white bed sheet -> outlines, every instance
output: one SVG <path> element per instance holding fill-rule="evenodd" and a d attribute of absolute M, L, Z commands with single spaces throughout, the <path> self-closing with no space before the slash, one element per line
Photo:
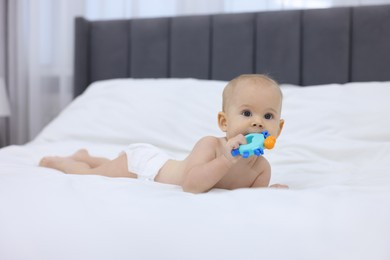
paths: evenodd
<path fill-rule="evenodd" d="M 283 117 L 287 122 L 274 150 L 265 153 L 272 165 L 273 173 L 271 181 L 291 185 L 289 190 L 262 189 L 214 190 L 205 194 L 195 195 L 183 192 L 176 186 L 123 178 L 111 178 L 95 176 L 65 175 L 55 170 L 36 167 L 40 157 L 49 154 L 67 155 L 81 147 L 88 148 L 94 154 L 113 158 L 130 142 L 150 142 L 163 148 L 174 157 L 183 158 L 202 135 L 222 135 L 217 126 L 216 115 L 221 105 L 220 94 L 226 82 L 185 79 L 155 79 L 143 80 L 121 79 L 95 83 L 69 106 L 30 143 L 23 146 L 10 146 L 0 150 L 0 259 L 355 259 L 390 259 L 390 131 L 389 112 L 390 82 L 355 83 L 309 87 L 282 86 L 284 95 Z"/>

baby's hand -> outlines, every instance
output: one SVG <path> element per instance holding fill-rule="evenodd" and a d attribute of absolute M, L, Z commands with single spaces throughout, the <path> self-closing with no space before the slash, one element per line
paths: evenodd
<path fill-rule="evenodd" d="M 271 188 L 289 189 L 289 186 L 284 184 L 274 184 L 269 186 Z"/>
<path fill-rule="evenodd" d="M 237 158 L 232 156 L 231 151 L 234 149 L 238 149 L 240 145 L 247 144 L 247 141 L 244 135 L 242 134 L 238 134 L 238 135 L 228 140 L 226 144 L 225 155 L 226 158 L 230 160 L 234 159 L 238 159 Z"/>

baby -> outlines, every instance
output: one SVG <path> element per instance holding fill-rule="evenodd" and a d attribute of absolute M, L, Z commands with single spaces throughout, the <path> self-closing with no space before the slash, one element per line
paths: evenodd
<path fill-rule="evenodd" d="M 260 133 L 267 130 L 271 136 L 279 137 L 285 121 L 281 119 L 282 93 L 277 83 L 265 75 L 254 74 L 240 75 L 228 83 L 223 92 L 223 104 L 222 111 L 218 113 L 218 124 L 220 129 L 226 133 L 225 137 L 205 136 L 197 142 L 188 156 L 183 160 L 172 160 L 164 152 L 149 144 L 132 144 L 116 158 L 112 160 L 104 158 L 90 156 L 86 150 L 81 150 L 69 157 L 44 157 L 40 162 L 40 166 L 52 168 L 71 174 L 94 174 L 112 177 L 126 177 L 152 180 L 162 183 L 180 185 L 184 191 L 195 193 L 206 192 L 213 188 L 232 189 L 251 187 L 268 187 L 271 175 L 271 168 L 269 162 L 262 156 L 252 156 L 245 158 L 239 156 L 233 157 L 231 151 L 246 143 L 245 135 L 251 133 Z M 275 184 L 270 187 L 278 187 L 287 188 L 286 185 Z"/>

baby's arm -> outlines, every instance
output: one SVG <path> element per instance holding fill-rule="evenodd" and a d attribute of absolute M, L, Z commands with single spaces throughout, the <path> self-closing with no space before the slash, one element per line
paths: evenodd
<path fill-rule="evenodd" d="M 217 156 L 216 152 L 220 144 L 218 138 L 212 137 L 204 137 L 196 144 L 187 160 L 189 160 L 189 165 L 195 165 L 186 172 L 182 186 L 184 191 L 196 193 L 199 193 L 207 191 L 214 187 L 225 175 L 237 159 L 230 154 L 230 150 L 223 154 Z M 237 142 L 241 143 L 246 142 L 243 136 Z"/>
<path fill-rule="evenodd" d="M 257 168 L 258 175 L 253 184 L 252 183 L 252 187 L 268 187 L 270 181 L 271 173 L 271 168 L 269 163 L 264 157 L 263 160 L 258 160 L 259 164 L 259 165 L 254 166 Z"/>
<path fill-rule="evenodd" d="M 257 166 L 259 170 L 258 171 L 258 175 L 251 187 L 268 187 L 270 181 L 271 175 L 271 167 L 269 163 L 265 158 L 264 160 L 262 160 L 260 165 Z M 269 186 L 271 188 L 289 188 L 288 185 L 282 184 L 274 184 Z"/>

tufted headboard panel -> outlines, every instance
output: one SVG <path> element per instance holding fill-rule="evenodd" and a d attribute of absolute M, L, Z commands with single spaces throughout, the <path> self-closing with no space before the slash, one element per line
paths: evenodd
<path fill-rule="evenodd" d="M 281 83 L 289 83 L 303 86 L 331 83 L 341 83 L 359 81 L 385 81 L 390 79 L 390 5 L 279 11 L 206 15 L 121 20 L 89 21 L 83 18 L 76 18 L 74 93 L 76 97 L 91 83 L 98 80 L 114 78 L 165 78 L 170 77 L 183 78 L 188 77 L 204 79 L 229 80 L 237 75 L 245 73 L 266 73 Z"/>

